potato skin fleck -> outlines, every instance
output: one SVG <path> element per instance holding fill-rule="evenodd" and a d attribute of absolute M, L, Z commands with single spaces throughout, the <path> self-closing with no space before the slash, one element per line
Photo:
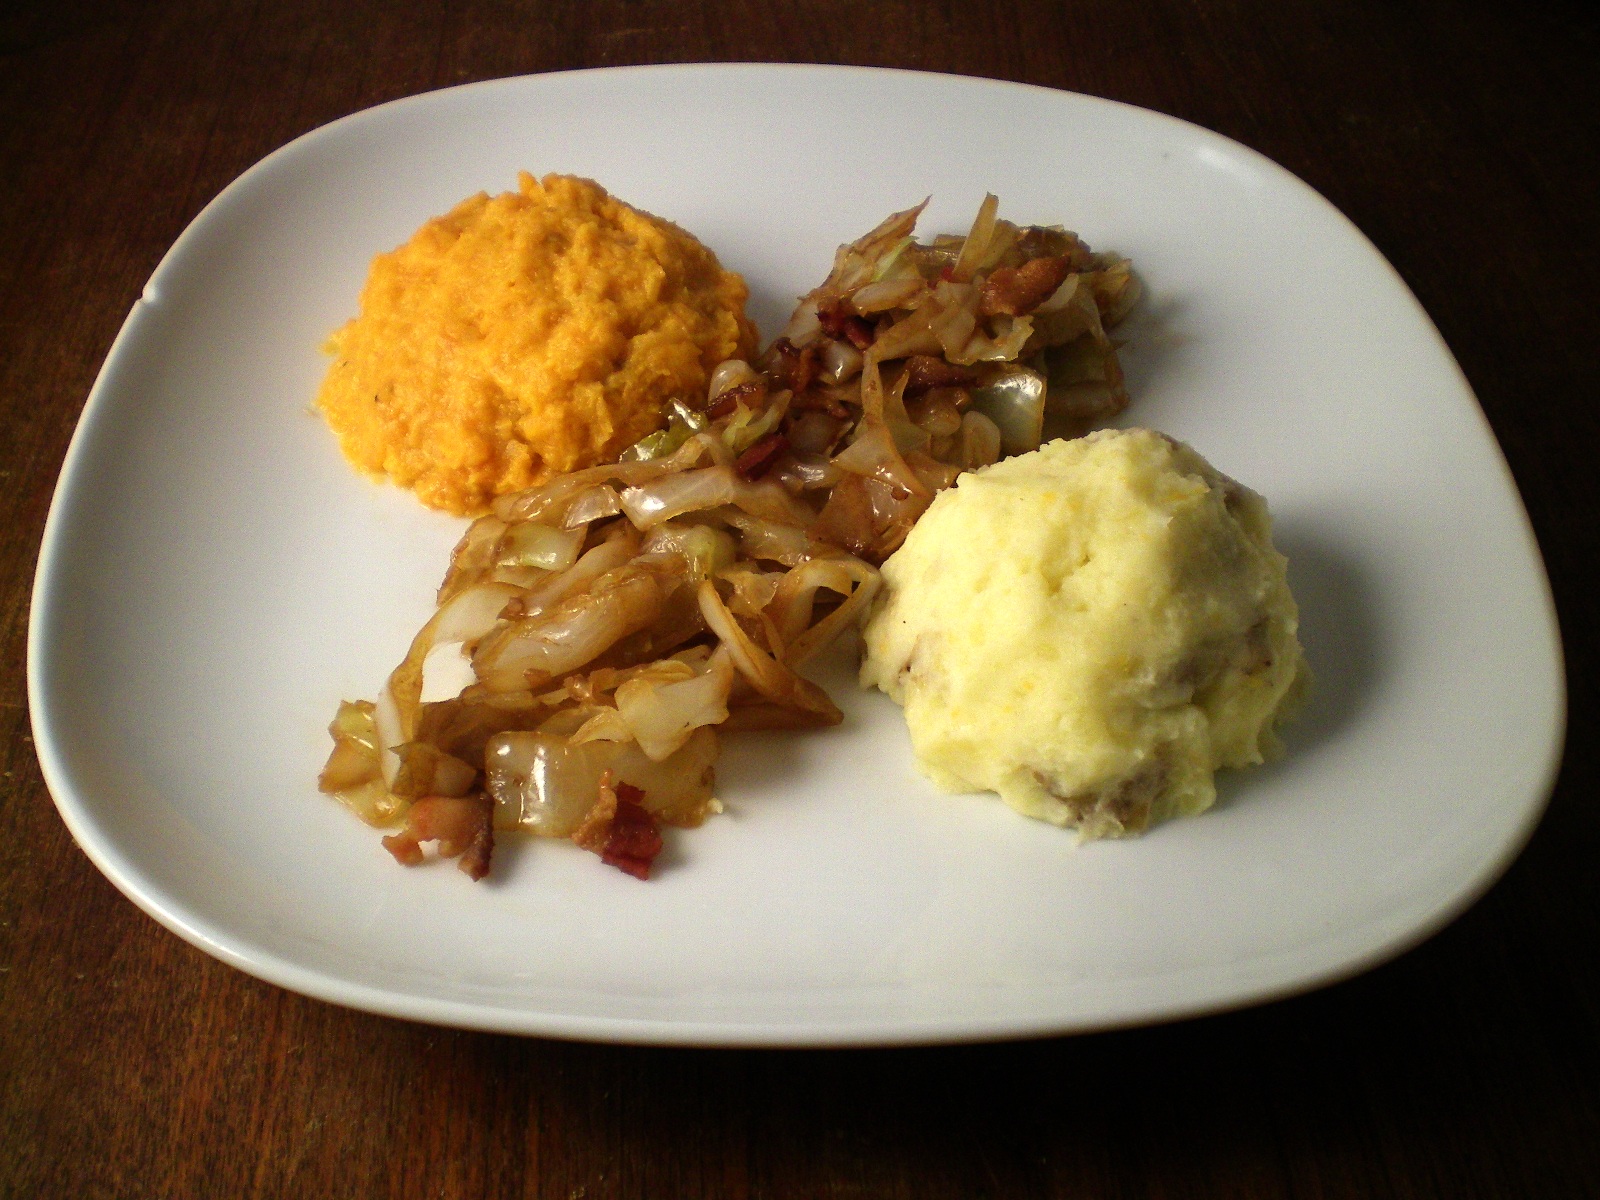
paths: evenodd
<path fill-rule="evenodd" d="M 1278 750 L 1273 726 L 1291 710 L 1308 681 L 1283 557 L 1272 546 L 1267 508 L 1259 496 L 1220 474 L 1190 448 L 1149 430 L 1107 431 L 1056 443 L 967 475 L 937 499 L 883 569 L 884 586 L 866 629 L 862 684 L 879 687 L 904 706 L 919 767 L 944 791 L 993 791 L 1026 815 L 1077 828 L 1084 837 L 1131 835 L 1164 818 L 1201 812 L 1215 802 L 1214 770 L 1258 763 Z"/>
<path fill-rule="evenodd" d="M 464 515 L 481 513 L 495 496 L 534 486 L 557 474 L 607 461 L 660 425 L 664 406 L 671 397 L 699 399 L 717 362 L 754 353 L 755 333 L 744 312 L 748 291 L 741 277 L 722 268 L 713 253 L 682 229 L 617 201 L 592 181 L 555 175 L 537 180 L 523 173 L 517 192 L 473 196 L 420 228 L 406 244 L 375 259 L 360 299 L 359 315 L 333 334 L 325 348 L 335 357 L 316 400 L 347 458 L 361 470 L 411 489 L 429 506 Z"/>

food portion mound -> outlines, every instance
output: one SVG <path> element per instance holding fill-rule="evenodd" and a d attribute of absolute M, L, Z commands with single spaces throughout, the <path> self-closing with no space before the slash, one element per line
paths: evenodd
<path fill-rule="evenodd" d="M 539 181 L 524 173 L 517 193 L 475 196 L 423 226 L 403 247 L 375 259 L 360 299 L 360 314 L 333 335 L 327 348 L 335 357 L 317 402 L 353 465 L 413 490 L 428 505 L 460 514 L 481 513 L 495 496 L 535 486 L 559 474 L 605 462 L 661 425 L 669 399 L 704 396 L 711 370 L 722 360 L 752 353 L 755 331 L 744 315 L 747 289 L 740 276 L 722 269 L 713 253 L 684 230 L 615 200 L 592 181 L 553 175 Z"/>
<path fill-rule="evenodd" d="M 1214 770 L 1259 763 L 1279 749 L 1273 728 L 1308 679 L 1297 635 L 1297 609 L 1286 582 L 1286 561 L 1273 547 L 1263 498 L 1219 473 L 1190 448 L 1149 430 L 1104 431 L 1041 449 L 962 476 L 956 488 L 941 493 L 883 569 L 883 590 L 867 628 L 862 683 L 879 687 L 904 705 L 918 765 L 942 790 L 992 790 L 1023 814 L 1079 829 L 1084 837 L 1125 836 L 1171 816 L 1199 813 L 1215 802 Z"/>

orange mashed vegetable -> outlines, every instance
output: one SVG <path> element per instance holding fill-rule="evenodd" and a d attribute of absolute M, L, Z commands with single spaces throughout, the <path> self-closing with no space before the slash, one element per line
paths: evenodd
<path fill-rule="evenodd" d="M 681 228 L 621 203 L 591 181 L 551 174 L 540 181 L 522 173 L 518 192 L 491 197 L 481 193 L 425 224 L 404 246 L 374 259 L 356 317 L 332 335 L 326 348 L 335 358 L 316 400 L 348 459 L 357 467 L 411 489 L 429 506 L 464 515 L 482 512 L 495 496 L 537 485 L 552 476 L 609 460 L 662 424 L 664 406 L 671 397 L 701 400 L 716 363 L 755 351 L 755 329 L 743 313 L 748 291 L 740 276 L 722 269 L 712 252 Z"/>

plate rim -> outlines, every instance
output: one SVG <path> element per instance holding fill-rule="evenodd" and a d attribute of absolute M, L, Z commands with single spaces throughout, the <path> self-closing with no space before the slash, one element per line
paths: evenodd
<path fill-rule="evenodd" d="M 613 1043 L 696 1046 L 789 1047 L 948 1044 L 1082 1033 L 1175 1021 L 1245 1008 L 1316 990 L 1380 966 L 1428 939 L 1472 906 L 1500 879 L 1525 848 L 1548 806 L 1564 755 L 1569 702 L 1562 637 L 1546 564 L 1515 477 L 1478 397 L 1437 327 L 1396 268 L 1340 209 L 1303 179 L 1255 149 L 1188 120 L 1117 100 L 1035 84 L 958 74 L 830 64 L 723 62 L 599 67 L 488 79 L 417 93 L 353 112 L 299 135 L 253 163 L 199 210 L 158 262 L 110 346 L 76 422 L 50 502 L 34 574 L 27 639 L 27 693 L 36 752 L 46 786 L 74 841 L 114 886 L 163 927 L 210 955 L 259 979 L 314 998 L 358 1010 L 452 1027 Z M 1338 217 L 1416 310 L 1454 373 L 1496 458 L 1533 570 L 1552 659 L 1553 720 L 1544 737 L 1540 779 L 1499 849 L 1423 919 L 1370 945 L 1366 951 L 1266 986 L 1211 990 L 1217 994 L 1144 1004 L 1116 1015 L 1072 1019 L 1037 1015 L 1003 1019 L 874 1019 L 860 1022 L 687 1020 L 522 1010 L 379 987 L 307 967 L 257 945 L 242 949 L 208 931 L 207 923 L 121 859 L 114 841 L 97 826 L 75 788 L 57 736 L 50 686 L 51 632 L 58 614 L 48 602 L 65 544 L 73 534 L 63 510 L 82 483 L 84 450 L 106 409 L 107 380 L 122 357 L 170 264 L 181 259 L 213 212 L 305 142 L 393 111 L 475 91 L 512 90 L 536 80 L 741 72 L 901 77 L 985 90 L 1010 89 L 1121 111 L 1135 120 L 1167 122 L 1189 136 L 1212 140 L 1307 193 Z"/>

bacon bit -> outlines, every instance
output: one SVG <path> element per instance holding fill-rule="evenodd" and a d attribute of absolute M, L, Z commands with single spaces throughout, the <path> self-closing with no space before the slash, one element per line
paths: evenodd
<path fill-rule="evenodd" d="M 599 786 L 597 801 L 575 831 L 570 836 L 572 841 L 582 848 L 597 854 L 602 853 L 609 839 L 610 826 L 616 811 L 617 795 L 611 784 L 611 773 L 608 769 L 602 777 Z"/>
<path fill-rule="evenodd" d="M 602 861 L 642 880 L 648 880 L 652 863 L 663 848 L 663 841 L 656 818 L 642 806 L 644 791 L 627 784 L 619 784 L 617 790 L 616 811 L 611 823 L 609 838 L 601 855 Z"/>
<path fill-rule="evenodd" d="M 1016 268 L 1001 267 L 991 272 L 982 287 L 979 308 L 983 315 L 1021 316 L 1033 311 L 1056 291 L 1071 272 L 1071 262 L 1067 256 L 1032 259 Z"/>
<path fill-rule="evenodd" d="M 760 438 L 741 454 L 734 465 L 739 475 L 747 481 L 754 482 L 760 478 L 768 471 L 775 461 L 788 447 L 788 440 L 782 433 L 772 432 Z"/>
<path fill-rule="evenodd" d="M 853 319 L 845 328 L 845 336 L 857 350 L 864 351 L 872 345 L 876 338 L 876 328 L 864 319 L 859 317 Z"/>
<path fill-rule="evenodd" d="M 924 354 L 915 354 L 906 359 L 906 383 L 904 394 L 905 399 L 914 399 L 935 388 L 971 388 L 979 382 L 979 374 L 971 368 L 950 363 L 941 357 Z"/>
<path fill-rule="evenodd" d="M 779 338 L 770 349 L 774 357 L 768 369 L 783 385 L 796 394 L 804 392 L 814 380 L 818 372 L 818 350 L 815 344 L 809 345 L 803 350 L 797 348 L 786 338 Z"/>
<path fill-rule="evenodd" d="M 950 282 L 954 280 L 954 268 L 952 264 L 947 264 L 940 268 L 938 275 L 938 280 L 945 282 Z"/>
<path fill-rule="evenodd" d="M 820 411 L 838 420 L 848 420 L 853 414 L 837 396 L 821 391 L 815 391 L 795 395 L 791 403 L 790 413 L 812 411 Z"/>
<path fill-rule="evenodd" d="M 1093 256 L 1088 247 L 1076 235 L 1066 231 L 1030 226 L 1024 230 L 1015 247 L 1026 260 L 1061 255 L 1067 258 L 1072 271 L 1080 272 L 1092 269 Z"/>
<path fill-rule="evenodd" d="M 754 409 L 764 401 L 766 393 L 766 384 L 759 380 L 751 380 L 723 390 L 705 410 L 707 416 L 716 419 L 730 414 L 741 404 L 745 407 Z"/>
<path fill-rule="evenodd" d="M 463 797 L 425 797 L 415 802 L 407 812 L 405 827 L 398 833 L 384 837 L 381 843 L 401 865 L 416 866 L 424 861 L 421 843 L 437 840 L 440 857 L 459 857 L 458 867 L 476 881 L 488 875 L 493 849 L 493 803 L 487 794 L 477 793 Z"/>
<path fill-rule="evenodd" d="M 626 783 L 611 784 L 611 772 L 607 771 L 601 780 L 597 802 L 570 838 L 579 846 L 599 855 L 604 862 L 642 880 L 648 879 L 652 863 L 663 847 L 659 826 L 652 814 L 642 806 L 643 790 Z"/>
<path fill-rule="evenodd" d="M 837 338 L 844 336 L 844 331 L 850 320 L 858 318 L 859 314 L 855 313 L 848 300 L 843 298 L 838 298 L 823 306 L 819 306 L 817 312 L 818 321 L 821 327 L 829 336 Z"/>
<path fill-rule="evenodd" d="M 399 833 L 382 838 L 382 844 L 402 866 L 419 866 L 425 859 L 419 840 L 410 830 L 403 830 Z"/>
<path fill-rule="evenodd" d="M 876 336 L 876 328 L 861 316 L 851 311 L 846 300 L 838 300 L 827 307 L 818 309 L 819 326 L 831 337 L 847 339 L 858 350 L 864 350 L 871 346 Z"/>

